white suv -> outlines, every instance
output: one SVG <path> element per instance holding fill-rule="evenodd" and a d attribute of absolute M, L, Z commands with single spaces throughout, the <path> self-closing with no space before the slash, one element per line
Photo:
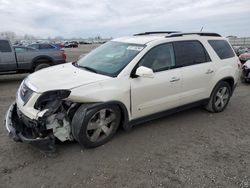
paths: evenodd
<path fill-rule="evenodd" d="M 17 93 L 16 102 L 11 105 L 6 115 L 6 128 L 14 140 L 35 144 L 46 150 L 54 150 L 56 138 L 61 141 L 76 140 L 85 147 L 94 147 L 102 145 L 112 138 L 119 126 L 128 129 L 133 125 L 193 106 L 202 105 L 210 112 L 221 112 L 226 108 L 238 80 L 239 66 L 239 61 L 232 48 L 226 39 L 215 33 L 184 33 L 162 32 L 147 32 L 128 37 L 117 38 L 99 47 L 78 61 L 44 69 L 28 76 L 21 85 Z"/>

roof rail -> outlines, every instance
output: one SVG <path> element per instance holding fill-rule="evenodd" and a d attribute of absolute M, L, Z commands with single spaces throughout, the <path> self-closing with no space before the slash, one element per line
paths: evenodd
<path fill-rule="evenodd" d="M 178 31 L 155 31 L 151 32 L 147 32 L 134 34 L 133 36 L 147 35 L 154 34 L 168 34 L 177 33 L 181 33 Z"/>
<path fill-rule="evenodd" d="M 167 36 L 166 37 L 166 38 L 171 37 L 178 37 L 186 35 L 194 35 L 207 36 L 220 37 L 222 36 L 216 33 L 212 33 L 202 32 L 194 32 L 192 33 L 179 33 L 171 34 Z"/>

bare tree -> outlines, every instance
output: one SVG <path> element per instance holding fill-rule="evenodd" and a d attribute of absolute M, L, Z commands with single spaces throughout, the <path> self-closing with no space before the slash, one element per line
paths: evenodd
<path fill-rule="evenodd" d="M 36 39 L 36 37 L 32 35 L 28 34 L 25 34 L 23 38 L 26 40 L 32 40 Z"/>
<path fill-rule="evenodd" d="M 0 37 L 3 38 L 10 39 L 8 40 L 14 41 L 16 38 L 16 34 L 15 33 L 10 31 L 5 31 L 7 32 L 0 32 Z"/>

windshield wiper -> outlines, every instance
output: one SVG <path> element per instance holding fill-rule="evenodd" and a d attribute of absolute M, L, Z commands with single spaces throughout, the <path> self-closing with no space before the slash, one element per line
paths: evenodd
<path fill-rule="evenodd" d="M 76 62 L 78 61 L 74 61 L 73 63 L 72 61 L 72 65 L 76 66 L 74 67 L 79 67 L 78 63 Z"/>
<path fill-rule="evenodd" d="M 80 66 L 79 64 L 77 65 L 81 68 L 83 68 L 87 70 L 92 72 L 96 73 L 98 72 L 94 69 L 86 66 Z"/>

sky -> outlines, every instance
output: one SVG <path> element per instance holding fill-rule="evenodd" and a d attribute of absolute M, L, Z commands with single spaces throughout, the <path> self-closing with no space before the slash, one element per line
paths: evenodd
<path fill-rule="evenodd" d="M 216 32 L 222 34 L 223 36 L 234 35 L 241 37 L 245 36 L 250 37 L 250 0 L 180 0 L 176 1 L 170 0 L 41 0 L 37 1 L 33 0 L 0 0 L 0 32 L 7 31 L 12 31 L 19 35 L 30 34 L 44 38 L 50 37 L 61 36 L 65 38 L 80 37 L 85 38 L 99 35 L 102 37 L 117 37 L 147 31 L 167 31 L 171 30 L 187 32 L 199 31 L 203 27 L 203 32 Z"/>

